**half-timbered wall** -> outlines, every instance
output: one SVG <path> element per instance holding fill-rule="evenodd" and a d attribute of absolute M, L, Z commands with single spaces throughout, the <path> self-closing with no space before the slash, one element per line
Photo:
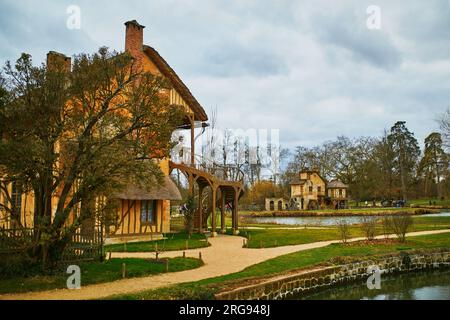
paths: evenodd
<path fill-rule="evenodd" d="M 20 218 L 21 224 L 25 227 L 33 227 L 34 209 L 34 193 L 21 193 L 15 195 L 21 198 L 16 198 L 16 201 L 20 201 Z M 5 209 L 0 208 L 0 227 L 5 228 L 11 228 L 15 227 L 11 224 L 10 212 Z M 9 203 L 5 194 L 0 191 L 0 203 L 10 208 L 11 204 Z M 7 188 L 8 188 L 8 193 L 12 196 L 12 184 L 9 184 Z"/>
<path fill-rule="evenodd" d="M 120 204 L 119 211 L 119 219 L 117 227 L 110 230 L 110 236 L 144 235 L 149 235 L 153 233 L 169 232 L 169 215 L 166 213 L 170 205 L 170 201 L 166 200 L 155 200 L 155 209 L 153 223 L 145 223 L 141 217 L 142 202 L 147 200 L 127 200 L 123 199 Z"/>

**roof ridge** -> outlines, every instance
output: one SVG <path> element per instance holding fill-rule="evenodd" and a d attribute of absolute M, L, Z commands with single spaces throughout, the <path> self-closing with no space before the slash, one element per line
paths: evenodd
<path fill-rule="evenodd" d="M 150 46 L 143 44 L 143 50 L 151 60 L 155 63 L 158 68 L 165 76 L 169 78 L 175 88 L 185 101 L 190 107 L 196 116 L 197 120 L 203 121 L 207 121 L 208 117 L 204 109 L 197 100 L 189 89 L 173 69 L 167 62 L 158 52 L 157 50 Z"/>

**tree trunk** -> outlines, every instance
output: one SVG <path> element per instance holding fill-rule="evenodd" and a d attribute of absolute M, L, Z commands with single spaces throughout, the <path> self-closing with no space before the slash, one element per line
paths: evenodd
<path fill-rule="evenodd" d="M 437 156 L 435 153 L 436 164 L 435 162 L 436 172 L 436 179 L 437 195 L 439 199 L 443 196 L 442 195 L 440 183 L 440 179 L 439 162 L 437 160 Z"/>
<path fill-rule="evenodd" d="M 407 191 L 405 179 L 404 164 L 403 162 L 402 151 L 400 151 L 399 161 L 400 171 L 401 186 L 403 201 L 407 202 Z"/>

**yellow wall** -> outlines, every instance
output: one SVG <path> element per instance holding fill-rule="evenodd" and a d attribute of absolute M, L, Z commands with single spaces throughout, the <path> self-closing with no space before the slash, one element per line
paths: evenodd
<path fill-rule="evenodd" d="M 314 172 L 310 173 L 305 172 L 301 172 L 299 175 L 300 179 L 307 180 L 303 185 L 291 185 L 291 197 L 307 197 L 310 199 L 318 199 L 319 196 L 325 196 L 326 183 L 318 174 Z M 310 187 L 312 187 L 312 192 L 310 192 Z M 319 190 L 320 187 L 320 192 Z"/>
<path fill-rule="evenodd" d="M 154 200 L 157 202 L 156 207 L 155 222 L 150 225 L 141 223 L 141 201 L 137 200 L 121 200 L 119 206 L 118 227 L 111 226 L 109 232 L 109 236 L 143 235 L 148 235 L 154 233 L 166 232 L 170 231 L 169 219 L 170 215 L 167 215 L 168 203 L 171 201 L 163 200 Z M 162 220 L 162 230 L 161 227 L 161 218 Z"/>
<path fill-rule="evenodd" d="M 347 197 L 347 193 L 345 188 L 335 188 L 331 189 L 328 189 L 328 196 L 332 198 L 345 198 Z M 340 196 L 339 191 L 340 190 L 342 190 L 342 194 Z"/>
<path fill-rule="evenodd" d="M 29 228 L 33 228 L 34 214 L 34 195 L 33 191 L 28 193 L 23 193 L 21 197 L 21 201 L 20 220 L 23 227 Z M 0 227 L 5 228 L 12 228 L 14 227 L 11 223 L 8 211 L 0 209 Z M 8 202 L 6 197 L 4 193 L 0 191 L 0 203 L 10 208 L 12 207 Z M 56 203 L 57 199 L 52 199 L 52 218 L 56 210 Z M 12 184 L 9 184 L 8 189 L 8 193 L 11 195 Z"/>

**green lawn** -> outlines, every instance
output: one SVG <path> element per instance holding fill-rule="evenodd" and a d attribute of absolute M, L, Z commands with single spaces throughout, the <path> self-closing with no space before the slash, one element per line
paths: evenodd
<path fill-rule="evenodd" d="M 241 231 L 241 236 L 248 237 L 248 248 L 260 248 L 302 244 L 330 240 L 337 240 L 341 237 L 337 227 L 325 227 L 322 229 L 313 229 L 309 228 L 301 229 L 278 229 L 274 230 L 272 224 L 272 228 L 262 229 L 245 229 Z M 413 217 L 414 223 L 408 232 L 446 229 L 450 229 L 450 217 Z M 353 225 L 349 227 L 350 231 L 350 237 L 363 237 L 364 233 L 359 225 Z M 376 235 L 382 235 L 384 232 L 380 221 L 376 228 Z"/>
<path fill-rule="evenodd" d="M 153 259 L 142 259 L 129 258 L 125 259 L 113 259 L 103 262 L 87 262 L 79 264 L 81 271 L 81 285 L 83 286 L 91 284 L 109 282 L 122 279 L 122 265 L 124 262 L 126 266 L 127 278 L 141 277 L 165 272 L 165 259 L 161 259 L 158 263 Z M 27 278 L 20 277 L 16 278 L 0 279 L 0 294 L 18 292 L 40 291 L 61 288 L 65 288 L 68 275 L 63 270 L 58 273 L 50 276 L 45 276 L 41 275 Z M 199 267 L 203 264 L 199 259 L 178 257 L 180 258 L 170 258 L 168 272 L 174 272 L 191 269 Z"/>
<path fill-rule="evenodd" d="M 446 208 L 450 208 L 450 199 L 443 199 L 445 200 L 437 199 L 431 199 L 425 198 L 427 199 L 416 199 L 408 201 L 408 202 L 410 205 L 414 205 L 429 206 L 431 200 L 432 206 L 436 205 L 437 206 L 441 206 Z"/>
<path fill-rule="evenodd" d="M 450 228 L 450 217 L 414 217 L 413 219 L 414 223 L 412 229 L 414 231 L 432 230 L 435 229 L 443 229 Z"/>
<path fill-rule="evenodd" d="M 135 294 L 122 295 L 110 297 L 112 299 L 195 299 L 212 299 L 215 293 L 234 286 L 243 281 L 276 275 L 309 267 L 326 264 L 327 265 L 340 264 L 350 259 L 407 251 L 419 250 L 423 249 L 432 250 L 445 249 L 450 250 L 450 233 L 413 237 L 408 238 L 406 243 L 398 243 L 371 245 L 356 244 L 350 245 L 334 244 L 327 247 L 302 251 L 282 256 L 251 266 L 240 272 L 214 278 L 206 279 L 201 281 L 181 284 L 143 292 Z"/>
<path fill-rule="evenodd" d="M 210 246 L 204 235 L 197 234 L 193 234 L 189 237 L 187 233 L 182 232 L 178 233 L 165 234 L 167 239 L 155 241 L 138 242 L 123 244 L 119 244 L 105 245 L 105 251 L 118 252 L 154 252 L 157 246 L 158 251 L 167 251 L 182 250 L 200 248 Z"/>

